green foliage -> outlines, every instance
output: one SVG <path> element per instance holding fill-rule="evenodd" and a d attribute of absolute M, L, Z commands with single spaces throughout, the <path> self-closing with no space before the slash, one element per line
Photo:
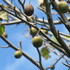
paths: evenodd
<path fill-rule="evenodd" d="M 4 25 L 0 24 L 0 36 L 4 33 L 5 29 Z"/>
<path fill-rule="evenodd" d="M 60 45 L 56 39 L 54 35 L 53 34 L 51 40 L 52 40 L 56 43 Z"/>
<path fill-rule="evenodd" d="M 41 53 L 44 58 L 47 59 L 50 57 L 49 54 L 50 53 L 48 49 L 45 47 L 44 46 L 41 50 Z"/>

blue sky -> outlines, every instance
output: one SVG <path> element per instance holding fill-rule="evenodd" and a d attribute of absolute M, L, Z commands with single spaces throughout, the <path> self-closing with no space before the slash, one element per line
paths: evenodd
<path fill-rule="evenodd" d="M 33 46 L 31 42 L 31 39 L 27 39 L 27 37 L 25 37 L 24 33 L 30 36 L 27 30 L 26 29 L 27 25 L 26 27 L 24 24 L 20 24 L 16 26 L 17 25 L 14 25 L 6 26 L 6 33 L 8 34 L 8 38 L 7 39 L 13 44 L 19 48 L 18 44 L 20 40 L 22 40 L 22 44 L 23 48 L 22 48 L 24 52 L 26 52 L 29 56 L 38 61 L 38 54 L 36 50 Z M 3 49 L 5 48 L 0 48 L 0 70 L 40 70 L 38 68 L 23 56 L 19 59 L 15 59 L 14 54 L 15 50 L 11 49 L 13 48 L 9 48 Z M 45 68 L 53 63 L 54 60 L 55 62 L 55 60 L 58 56 L 57 57 L 54 53 L 50 53 L 50 54 L 52 57 L 47 60 L 46 61 L 43 57 L 42 60 L 42 62 Z M 38 3 L 37 5 L 37 0 L 31 0 L 31 4 L 34 6 L 35 10 L 35 12 L 34 13 L 38 15 L 39 18 L 43 18 L 41 17 L 44 16 L 46 18 L 45 14 L 37 9 Z M 56 68 L 53 70 L 63 70 L 61 69 L 65 70 L 69 69 L 63 65 L 62 66 L 62 61 L 66 62 L 63 60 L 65 59 L 61 59 L 56 65 Z M 7 46 L 7 45 L 4 41 L 0 39 L 0 45 Z M 60 26 L 56 26 L 58 27 L 58 30 L 62 31 L 61 27 L 62 28 L 61 26 L 62 26 L 65 27 L 63 25 Z M 64 27 L 64 31 L 62 32 L 67 33 L 68 33 L 66 29 Z M 57 18 L 55 19 L 58 19 L 57 16 L 52 16 L 55 17 Z M 16 3 L 17 0 L 15 0 Z M 28 2 L 29 1 L 25 2 L 28 3 Z M 14 2 L 14 0 L 12 1 Z M 19 7 L 20 9 L 20 6 Z M 14 27 L 16 28 L 13 28 Z"/>

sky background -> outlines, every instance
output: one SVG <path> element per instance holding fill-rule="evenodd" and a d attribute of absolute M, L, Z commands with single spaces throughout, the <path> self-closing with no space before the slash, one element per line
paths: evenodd
<path fill-rule="evenodd" d="M 28 31 L 27 26 L 24 25 L 26 24 L 18 24 L 20 25 L 15 25 L 5 26 L 6 28 L 6 33 L 8 34 L 8 38 L 7 39 L 13 44 L 19 48 L 19 44 L 18 46 L 20 39 L 22 42 L 22 47 L 23 45 L 22 50 L 25 52 L 31 57 L 35 60 L 38 61 L 38 54 L 36 50 L 33 46 L 31 42 L 31 39 L 28 38 L 27 40 L 27 37 L 25 37 L 24 33 L 30 36 Z M 13 48 L 9 48 L 3 49 L 5 48 L 0 48 L 0 70 L 40 70 L 38 68 L 27 59 L 23 56 L 19 59 L 16 59 L 14 56 L 15 50 L 11 49 Z M 43 65 L 45 68 L 50 65 L 54 62 L 56 58 L 60 58 L 59 57 L 55 55 L 55 54 L 51 52 L 50 55 L 52 57 L 47 60 L 44 59 L 46 58 L 42 58 L 42 61 Z M 46 18 L 45 14 L 41 11 L 40 11 L 37 9 L 38 5 L 37 0 L 31 0 L 31 4 L 33 5 L 35 10 L 34 14 L 35 14 L 39 17 L 37 18 L 42 18 L 43 16 L 46 20 Z M 56 66 L 54 70 L 68 70 L 68 68 L 61 63 L 66 61 L 62 58 L 55 66 Z M 64 26 L 64 25 L 61 24 L 60 26 L 58 25 L 56 26 L 58 30 L 62 31 L 60 32 L 68 33 Z M 7 45 L 1 38 L 0 40 L 0 45 L 4 46 L 8 46 Z M 16 5 L 18 4 L 17 0 L 13 0 L 13 4 L 18 7 L 21 8 L 21 6 L 20 5 Z M 54 20 L 59 20 L 57 16 L 55 16 L 57 15 L 53 16 Z M 27 4 L 28 4 L 30 0 L 27 0 L 26 3 Z M 0 2 L 3 3 L 2 0 Z M 62 28 L 63 26 L 63 30 Z"/>

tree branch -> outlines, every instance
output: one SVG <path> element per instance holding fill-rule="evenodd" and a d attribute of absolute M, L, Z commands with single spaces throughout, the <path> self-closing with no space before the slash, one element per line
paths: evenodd
<path fill-rule="evenodd" d="M 70 49 L 69 48 L 62 39 L 58 32 L 56 30 L 54 26 L 51 14 L 50 8 L 48 0 L 44 0 L 45 5 L 46 9 L 46 13 L 48 18 L 49 25 L 52 32 L 62 47 L 67 53 L 70 57 Z"/>
<path fill-rule="evenodd" d="M 4 22 L 0 22 L 4 25 L 7 25 L 18 24 L 23 22 L 20 20 L 13 20 L 15 21 Z"/>
<path fill-rule="evenodd" d="M 24 56 L 29 60 L 40 69 L 40 65 L 29 56 L 24 52 L 22 50 L 22 55 Z M 15 50 L 19 50 L 19 49 L 15 47 L 17 46 L 15 46 L 11 43 L 3 36 L 0 37 L 10 46 L 8 47 L 10 47 L 14 49 Z"/>
<path fill-rule="evenodd" d="M 47 67 L 46 69 L 50 68 L 54 66 L 55 68 L 56 62 L 57 64 L 60 59 L 61 61 L 61 57 L 62 59 L 64 55 L 61 56 L 57 59 L 56 60 L 52 65 Z"/>
<path fill-rule="evenodd" d="M 67 64 L 63 62 L 61 63 L 68 67 L 70 67 L 70 65 Z"/>
<path fill-rule="evenodd" d="M 40 52 L 38 48 L 36 48 L 39 55 L 39 60 L 40 66 L 40 70 L 44 70 L 43 66 L 42 65 L 42 61 Z"/>
<path fill-rule="evenodd" d="M 70 24 L 69 24 L 67 19 L 65 15 L 59 11 L 59 8 L 58 10 L 56 2 L 52 0 L 52 2 L 51 2 L 53 7 L 58 13 L 61 17 L 64 22 L 65 27 L 67 28 L 70 33 Z"/>
<path fill-rule="evenodd" d="M 39 28 L 29 22 L 25 20 L 19 16 L 15 15 L 14 13 L 10 12 L 5 9 L 0 5 L 1 6 L 3 10 L 12 15 L 16 17 L 22 21 L 23 22 L 30 26 L 31 26 L 37 29 L 38 31 L 39 29 Z M 46 38 L 53 43 L 61 47 L 61 46 L 57 44 L 53 41 L 47 36 L 46 37 L 46 33 L 45 35 L 40 29 L 40 33 Z M 67 51 L 68 53 L 69 48 Z M 58 39 L 59 39 L 59 38 L 58 37 Z M 65 46 L 65 45 L 64 44 L 64 46 Z M 69 52 L 70 52 L 70 51 L 69 50 Z"/>
<path fill-rule="evenodd" d="M 53 21 L 53 22 L 55 25 L 62 24 L 62 22 L 58 20 L 57 21 Z M 43 19 L 37 19 L 37 21 L 43 23 Z M 48 20 L 44 20 L 44 23 L 48 24 Z M 67 18 L 68 21 L 70 21 L 70 18 Z"/>
<path fill-rule="evenodd" d="M 0 48 L 9 48 L 9 46 L 0 46 Z"/>

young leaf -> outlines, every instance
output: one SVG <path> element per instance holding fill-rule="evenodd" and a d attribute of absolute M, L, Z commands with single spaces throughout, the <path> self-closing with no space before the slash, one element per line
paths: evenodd
<path fill-rule="evenodd" d="M 49 54 L 50 53 L 48 49 L 45 47 L 44 46 L 41 50 L 41 55 L 46 59 L 48 59 L 50 57 Z"/>
<path fill-rule="evenodd" d="M 0 24 L 0 36 L 4 33 L 5 29 L 4 25 Z"/>
<path fill-rule="evenodd" d="M 54 35 L 53 34 L 51 40 L 52 40 L 56 43 L 60 45 L 56 39 Z"/>

